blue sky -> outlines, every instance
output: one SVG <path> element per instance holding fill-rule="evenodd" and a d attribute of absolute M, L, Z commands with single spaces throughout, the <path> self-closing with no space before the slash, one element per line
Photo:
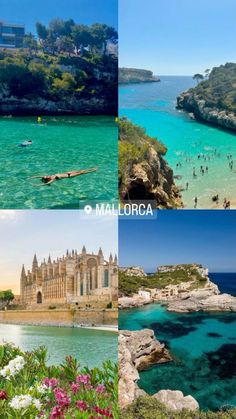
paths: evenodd
<path fill-rule="evenodd" d="M 88 252 L 97 252 L 101 245 L 105 257 L 108 258 L 110 253 L 117 254 L 117 219 L 114 217 L 101 217 L 93 215 L 86 216 L 82 211 L 48 211 L 40 210 L 26 211 L 0 210 L 0 290 L 10 288 L 19 293 L 19 281 L 22 264 L 24 263 L 27 269 L 31 268 L 34 253 L 36 252 L 39 262 L 51 255 L 52 259 L 62 256 L 68 250 L 76 249 L 80 252 L 84 244 Z"/>
<path fill-rule="evenodd" d="M 29 0 L 0 0 L 0 20 L 4 20 L 19 23 L 25 23 L 27 32 L 35 33 L 35 22 L 39 21 L 42 23 L 47 24 L 52 18 L 60 18 L 65 20 L 70 18 L 74 19 L 76 23 L 90 24 L 98 22 L 99 23 L 105 23 L 116 28 L 117 30 L 118 12 L 118 0 L 41 0 L 37 1 Z"/>
<path fill-rule="evenodd" d="M 149 69 L 160 75 L 192 75 L 198 72 L 202 72 L 207 68 L 211 68 L 229 61 L 236 61 L 236 26 L 235 22 L 236 16 L 236 0 L 200 0 L 196 1 L 186 0 L 119 0 L 119 33 L 120 45 L 119 49 L 121 66 L 144 68 Z"/>
<path fill-rule="evenodd" d="M 119 223 L 119 262 L 120 266 L 142 266 L 146 272 L 151 272 L 155 271 L 158 265 L 167 264 L 190 263 L 200 263 L 206 267 L 212 272 L 236 272 L 236 211 L 208 211 L 202 210 L 194 211 L 168 211 L 164 210 L 158 212 L 158 216 L 156 220 L 121 220 Z"/>

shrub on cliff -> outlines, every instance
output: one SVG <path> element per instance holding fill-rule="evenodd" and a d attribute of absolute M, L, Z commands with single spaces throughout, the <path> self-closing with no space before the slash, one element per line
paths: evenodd
<path fill-rule="evenodd" d="M 227 63 L 218 67 L 213 68 L 210 74 L 208 79 L 198 84 L 194 89 L 188 90 L 198 95 L 199 99 L 204 99 L 209 107 L 215 107 L 219 109 L 231 111 L 236 113 L 236 63 Z"/>
<path fill-rule="evenodd" d="M 45 419 L 61 418 L 66 419 L 85 419 L 98 417 L 101 418 L 118 418 L 117 407 L 117 379 L 118 375 L 117 366 L 108 361 L 104 363 L 102 368 L 80 368 L 77 360 L 69 356 L 66 359 L 64 363 L 59 366 L 46 366 L 46 359 L 47 354 L 45 348 L 41 347 L 30 352 L 24 352 L 17 348 L 8 344 L 0 346 L 0 418 L 9 419 L 14 418 L 34 419 L 43 417 Z"/>
<path fill-rule="evenodd" d="M 0 52 L 0 92 L 4 101 L 13 96 L 22 99 L 32 99 L 36 101 L 40 98 L 53 101 L 60 100 L 70 102 L 72 98 L 77 101 L 81 99 L 91 99 L 104 100 L 110 113 L 116 114 L 117 108 L 117 88 L 118 70 L 117 57 L 107 51 L 107 46 L 110 42 L 117 43 L 117 34 L 115 30 L 106 25 L 98 24 L 89 26 L 83 25 L 76 25 L 72 20 L 63 22 L 57 19 L 49 23 L 48 29 L 41 24 L 37 24 L 38 38 L 37 42 L 33 39 L 34 48 L 29 47 L 29 35 L 26 36 L 25 48 L 14 51 L 6 50 Z M 90 35 L 85 37 L 85 32 Z"/>
<path fill-rule="evenodd" d="M 119 415 L 119 419 L 231 419 L 236 417 L 236 409 L 231 408 L 225 411 L 211 412 L 210 411 L 206 412 L 197 411 L 195 412 L 184 410 L 180 412 L 174 412 L 169 410 L 165 405 L 161 403 L 156 399 L 149 396 L 140 397 L 126 409 L 121 409 Z"/>

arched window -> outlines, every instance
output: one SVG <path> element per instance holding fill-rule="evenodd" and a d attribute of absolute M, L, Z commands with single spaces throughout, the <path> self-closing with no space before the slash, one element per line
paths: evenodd
<path fill-rule="evenodd" d="M 37 304 L 41 304 L 42 302 L 42 293 L 39 291 L 37 294 Z"/>
<path fill-rule="evenodd" d="M 108 274 L 108 270 L 105 270 L 104 273 L 104 287 L 109 287 L 109 281 Z"/>

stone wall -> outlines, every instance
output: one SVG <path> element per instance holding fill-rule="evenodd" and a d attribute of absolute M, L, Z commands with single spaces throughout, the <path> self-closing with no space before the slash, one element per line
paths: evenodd
<path fill-rule="evenodd" d="M 118 325 L 118 311 L 115 309 L 98 309 L 76 310 L 65 310 L 18 310 L 0 311 L 0 323 L 17 324 L 40 325 L 70 326 L 83 325 Z"/>

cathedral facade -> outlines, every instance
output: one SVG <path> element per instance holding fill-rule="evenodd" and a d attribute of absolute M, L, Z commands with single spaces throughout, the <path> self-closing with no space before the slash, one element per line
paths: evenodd
<path fill-rule="evenodd" d="M 40 265 L 35 254 L 32 264 L 32 269 L 26 272 L 24 264 L 22 268 L 20 283 L 21 295 L 21 303 L 25 305 L 40 304 L 44 303 L 49 304 L 67 304 L 83 302 L 92 298 L 98 298 L 110 301 L 117 299 L 118 281 L 117 257 L 110 256 L 107 262 L 100 247 L 98 254 L 88 254 L 84 245 L 80 254 L 75 249 L 71 252 L 67 251 L 66 255 L 62 257 L 52 261 L 50 255 L 47 262 L 44 260 Z"/>

